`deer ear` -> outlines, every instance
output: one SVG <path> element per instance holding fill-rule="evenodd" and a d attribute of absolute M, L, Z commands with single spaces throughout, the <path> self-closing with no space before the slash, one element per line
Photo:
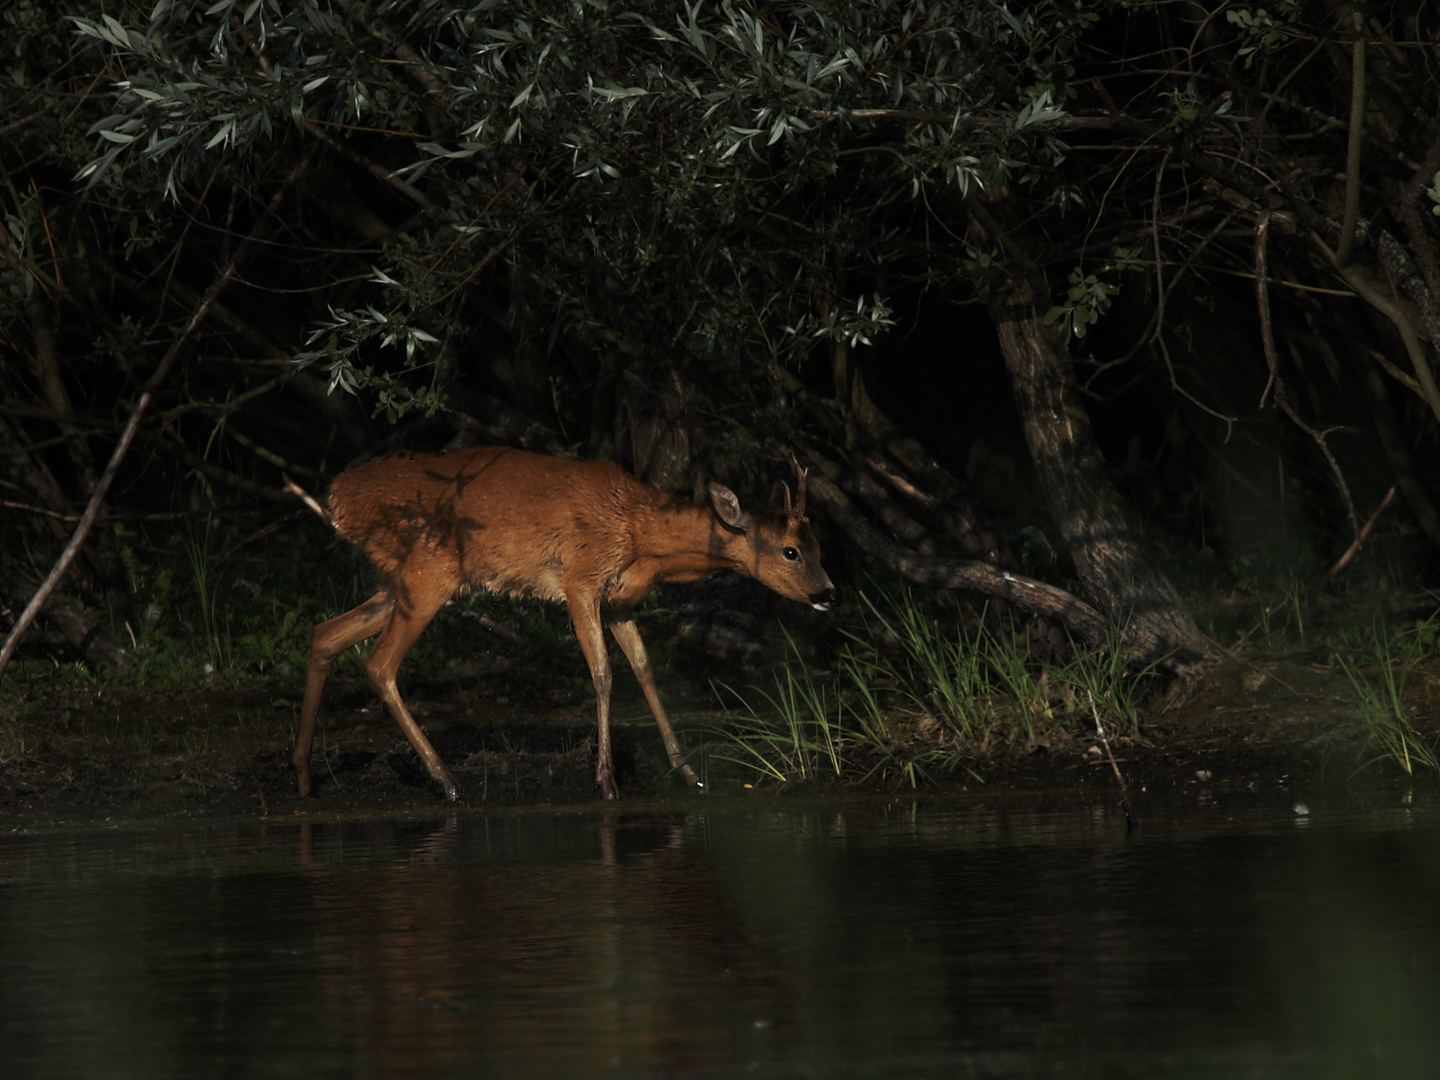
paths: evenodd
<path fill-rule="evenodd" d="M 791 505 L 790 487 L 782 479 L 778 479 L 773 482 L 770 492 L 769 501 L 770 509 L 788 511 Z"/>
<path fill-rule="evenodd" d="M 712 506 L 717 516 L 723 523 L 732 528 L 743 529 L 742 512 L 738 499 L 730 489 L 711 480 L 707 485 Z"/>

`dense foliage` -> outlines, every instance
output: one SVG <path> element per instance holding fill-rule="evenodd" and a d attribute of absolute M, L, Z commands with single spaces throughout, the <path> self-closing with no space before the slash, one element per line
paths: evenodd
<path fill-rule="evenodd" d="M 73 526 L 147 380 L 156 392 L 107 502 L 121 520 L 262 506 L 253 531 L 283 511 L 282 471 L 314 488 L 360 455 L 388 445 L 494 441 L 617 459 L 662 488 L 694 492 L 708 474 L 759 488 L 790 449 L 814 470 L 814 494 L 833 530 L 916 580 L 968 585 L 1022 603 L 1011 570 L 1067 583 L 1103 613 L 1142 620 L 1149 606 L 1172 613 L 1147 644 L 1196 646 L 1198 640 L 1130 512 L 1137 506 L 1173 540 L 1246 567 L 1258 560 L 1334 562 L 1393 483 L 1410 554 L 1434 551 L 1438 393 L 1431 373 L 1440 289 L 1440 132 L 1430 91 L 1440 55 L 1424 9 L 1287 0 L 1267 6 L 1107 0 L 816 3 L 498 2 L 8 0 L 0 81 L 0 306 L 0 479 L 5 507 L 0 602 L 16 615 Z M 89 607 L 75 638 L 127 605 L 122 541 L 108 525 L 92 534 L 68 591 Z M 1099 640 L 1092 608 L 1053 596 L 1036 608 Z"/>

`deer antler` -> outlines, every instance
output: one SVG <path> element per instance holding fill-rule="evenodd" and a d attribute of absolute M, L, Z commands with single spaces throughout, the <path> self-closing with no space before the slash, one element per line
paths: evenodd
<path fill-rule="evenodd" d="M 806 478 L 808 470 L 800 466 L 792 450 L 789 456 L 798 478 L 796 499 L 794 505 L 791 504 L 788 484 L 786 488 L 786 508 L 788 517 L 792 520 L 799 521 L 804 519 L 806 493 Z"/>

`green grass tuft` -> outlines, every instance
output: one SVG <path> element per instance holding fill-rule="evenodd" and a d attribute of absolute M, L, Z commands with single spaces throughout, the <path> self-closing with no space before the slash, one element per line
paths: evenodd
<path fill-rule="evenodd" d="M 1155 665 L 1138 670 L 1126 659 L 1124 627 L 1115 627 L 1105 648 L 1078 653 L 1064 661 L 1040 659 L 1022 627 L 999 633 L 984 629 L 984 614 L 973 629 L 953 615 L 943 622 L 903 589 L 899 594 L 862 595 L 864 625 L 848 630 L 838 652 L 834 685 L 816 679 L 796 643 L 789 639 L 785 664 L 775 675 L 775 691 L 718 687 L 727 714 L 725 726 L 708 729 L 707 755 L 748 769 L 762 781 L 781 784 L 827 777 L 866 781 L 875 777 L 917 785 L 962 770 L 979 779 L 970 763 L 1001 747 L 1031 746 L 1093 729 L 1092 705 L 1108 724 L 1127 734 L 1137 734 L 1142 716 L 1137 694 Z"/>
<path fill-rule="evenodd" d="M 1392 631 L 1381 619 L 1372 624 L 1371 640 L 1361 659 L 1352 663 L 1337 655 L 1336 660 L 1347 677 L 1359 707 L 1360 721 L 1366 735 L 1366 746 L 1379 752 L 1377 758 L 1388 758 L 1396 762 L 1409 778 L 1417 767 L 1440 774 L 1440 762 L 1432 745 L 1416 732 L 1409 718 L 1405 699 L 1410 678 L 1427 653 L 1436 647 L 1436 614 L 1406 629 Z"/>

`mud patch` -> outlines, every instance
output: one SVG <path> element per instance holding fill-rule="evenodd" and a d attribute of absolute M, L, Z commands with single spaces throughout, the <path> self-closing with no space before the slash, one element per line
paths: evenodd
<path fill-rule="evenodd" d="M 0 759 L 0 820 L 8 823 L 164 816 L 241 817 L 389 812 L 446 806 L 418 759 L 361 679 L 334 679 L 328 690 L 312 760 L 318 795 L 304 801 L 297 796 L 289 757 L 299 708 L 298 687 L 148 693 L 138 690 L 91 690 L 32 704 L 7 723 L 8 741 Z M 1340 676 L 1318 664 L 1281 658 L 1261 677 L 1245 664 L 1218 668 L 1200 685 L 1152 710 L 1139 734 L 1109 732 L 1109 751 L 1080 717 L 1027 746 L 993 746 L 988 753 L 955 760 L 951 771 L 935 776 L 940 788 L 1118 792 L 1117 768 L 1131 793 L 1285 790 L 1290 785 L 1435 787 L 1435 777 L 1406 778 L 1395 763 L 1367 749 L 1352 697 Z M 576 803 L 594 800 L 594 696 L 546 683 L 544 672 L 506 673 L 503 683 L 463 673 L 414 681 L 405 689 L 414 712 L 455 776 L 466 804 Z M 637 687 L 616 685 L 614 734 L 618 778 L 624 798 L 699 798 L 671 774 L 658 734 Z M 703 741 L 700 729 L 725 725 L 719 711 L 680 707 L 688 692 L 672 685 L 672 717 L 692 751 Z M 1419 679 L 1412 720 L 1423 737 L 1434 739 L 1440 724 L 1440 687 Z M 756 776 L 709 774 L 711 795 L 753 797 L 796 789 L 766 784 Z M 877 793 L 910 788 L 903 778 L 872 776 L 843 790 Z"/>

